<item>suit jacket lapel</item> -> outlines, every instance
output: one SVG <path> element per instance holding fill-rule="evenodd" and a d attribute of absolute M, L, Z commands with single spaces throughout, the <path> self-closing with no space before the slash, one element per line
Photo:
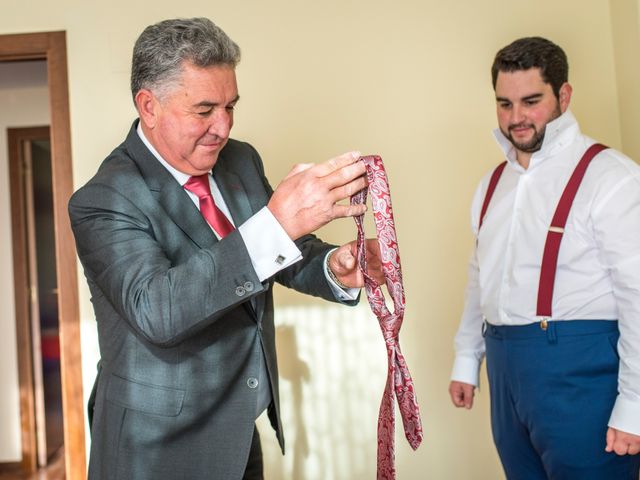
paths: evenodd
<path fill-rule="evenodd" d="M 150 190 L 175 224 L 201 248 L 208 248 L 218 241 L 211 229 L 182 187 L 168 171 L 160 163 L 143 143 L 136 131 L 138 119 L 133 124 L 125 142 L 126 148 L 130 151 L 140 170 Z M 238 175 L 225 168 L 223 151 L 213 171 L 214 178 L 232 216 L 233 223 L 238 227 L 253 215 L 248 193 Z M 255 312 L 248 301 L 244 303 L 251 314 L 257 316 L 257 322 L 261 321 L 264 312 L 265 300 L 265 295 L 259 295 L 255 297 Z"/>
<path fill-rule="evenodd" d="M 215 236 L 204 219 L 187 194 L 171 174 L 164 168 L 143 143 L 136 131 L 138 120 L 133 125 L 125 142 L 126 148 L 132 153 L 132 157 L 136 162 L 150 190 L 159 203 L 165 210 L 173 222 L 179 226 L 181 230 L 201 248 L 211 247 L 217 240 Z"/>
<path fill-rule="evenodd" d="M 240 178 L 233 172 L 226 168 L 223 160 L 221 157 L 220 160 L 213 169 L 213 176 L 216 183 L 232 216 L 233 222 L 237 227 L 241 225 L 249 218 L 253 215 L 248 194 Z"/>

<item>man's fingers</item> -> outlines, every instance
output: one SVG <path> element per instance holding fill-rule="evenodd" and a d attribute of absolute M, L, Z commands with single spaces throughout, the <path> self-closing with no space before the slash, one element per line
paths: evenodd
<path fill-rule="evenodd" d="M 464 404 L 465 408 L 470 409 L 472 408 L 473 404 L 474 394 L 473 387 L 468 388 L 464 387 L 463 390 L 465 395 L 464 396 Z"/>
<path fill-rule="evenodd" d="M 355 163 L 361 156 L 360 152 L 356 151 L 347 152 L 324 162 L 314 166 L 314 173 L 321 177 L 327 176 L 333 172 L 347 166 Z"/>
<path fill-rule="evenodd" d="M 453 402 L 455 406 L 460 407 L 464 406 L 464 398 L 463 394 L 461 390 L 453 390 L 451 393 L 451 397 Z"/>
<path fill-rule="evenodd" d="M 345 205 L 335 204 L 332 209 L 332 218 L 342 218 L 356 216 L 361 215 L 365 213 L 367 209 L 366 205 L 361 204 L 359 205 Z"/>
<path fill-rule="evenodd" d="M 463 405 L 466 409 L 470 409 L 473 406 L 474 387 L 470 385 L 464 384 L 462 384 L 461 387 L 463 399 Z"/>
<path fill-rule="evenodd" d="M 605 452 L 614 452 L 618 455 L 635 455 L 640 454 L 640 436 L 630 433 L 622 431 L 609 427 L 606 434 L 606 443 Z"/>
<path fill-rule="evenodd" d="M 629 446 L 628 450 L 628 454 L 631 455 L 638 455 L 640 452 L 640 444 L 637 444 Z"/>
<path fill-rule="evenodd" d="M 450 395 L 452 401 L 456 407 L 461 407 L 463 404 L 463 395 L 460 383 L 456 382 L 451 382 L 449 387 L 449 391 Z"/>
<path fill-rule="evenodd" d="M 614 443 L 613 451 L 618 455 L 626 455 L 628 452 L 628 446 L 625 442 L 618 441 Z"/>
<path fill-rule="evenodd" d="M 473 385 L 460 382 L 456 381 L 452 381 L 449 387 L 449 391 L 452 401 L 456 407 L 464 407 L 468 409 L 472 408 L 473 404 L 474 391 L 475 387 Z"/>
<path fill-rule="evenodd" d="M 364 188 L 366 185 L 366 180 L 364 176 L 366 172 L 366 165 L 362 162 L 355 162 L 357 163 L 347 164 L 347 165 L 335 170 L 324 176 L 323 181 L 327 188 L 331 190 L 345 185 L 357 179 L 361 180 L 365 182 L 360 189 Z M 351 193 L 358 191 L 354 189 Z"/>
<path fill-rule="evenodd" d="M 333 201 L 337 202 L 341 200 L 350 198 L 354 194 L 366 187 L 366 179 L 363 177 L 359 177 L 346 184 L 332 188 L 330 194 Z"/>

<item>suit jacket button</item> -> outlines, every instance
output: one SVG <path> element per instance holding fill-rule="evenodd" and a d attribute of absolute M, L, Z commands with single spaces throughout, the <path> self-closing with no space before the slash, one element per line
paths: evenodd
<path fill-rule="evenodd" d="M 251 377 L 247 379 L 247 384 L 249 388 L 254 389 L 258 386 L 258 381 L 256 378 L 252 377 Z"/>
<path fill-rule="evenodd" d="M 254 290 L 254 284 L 250 281 L 248 281 L 244 283 L 244 289 L 248 292 L 250 292 Z"/>
<path fill-rule="evenodd" d="M 236 295 L 241 297 L 245 295 L 246 291 L 244 287 L 241 286 L 237 286 L 235 290 Z"/>

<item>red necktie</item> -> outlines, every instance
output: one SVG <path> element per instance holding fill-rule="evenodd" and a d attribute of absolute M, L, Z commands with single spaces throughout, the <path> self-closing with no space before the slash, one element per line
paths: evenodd
<path fill-rule="evenodd" d="M 234 227 L 220 209 L 215 204 L 210 190 L 209 177 L 208 173 L 197 176 L 192 176 L 183 187 L 187 190 L 198 196 L 199 200 L 200 212 L 209 224 L 222 239 L 233 231 Z"/>
<path fill-rule="evenodd" d="M 378 319 L 386 344 L 388 359 L 388 373 L 386 385 L 379 412 L 378 425 L 378 439 L 377 476 L 378 480 L 395 479 L 394 450 L 394 392 L 397 399 L 406 437 L 413 450 L 417 449 L 423 438 L 422 425 L 412 379 L 399 345 L 399 333 L 403 320 L 405 301 L 402 275 L 388 181 L 381 158 L 377 156 L 366 156 L 359 159 L 365 163 L 367 170 L 368 187 L 352 196 L 350 201 L 353 205 L 366 203 L 368 190 L 371 194 L 373 211 L 387 289 L 392 297 L 394 305 L 394 312 L 390 312 L 386 306 L 381 286 L 367 274 L 365 239 L 363 224 L 363 214 L 354 218 L 358 229 L 357 244 L 357 259 L 365 280 L 365 288 L 371 309 Z"/>

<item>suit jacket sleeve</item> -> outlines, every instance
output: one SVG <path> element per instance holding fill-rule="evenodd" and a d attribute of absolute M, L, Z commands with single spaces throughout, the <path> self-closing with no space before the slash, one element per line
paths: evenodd
<path fill-rule="evenodd" d="M 150 342 L 160 346 L 172 346 L 195 334 L 244 302 L 270 288 L 270 281 L 261 283 L 256 275 L 241 237 L 237 230 L 218 242 L 177 182 L 172 178 L 160 181 L 157 193 L 149 175 L 150 167 L 133 154 L 126 142 L 104 162 L 96 176 L 73 196 L 68 207 L 78 251 L 92 294 L 94 304 L 108 305 L 135 330 Z M 322 257 L 332 247 L 309 234 L 296 242 L 303 255 L 303 260 L 279 273 L 276 279 L 285 285 L 300 291 L 336 301 L 322 273 Z M 254 213 L 265 205 L 272 192 L 262 170 L 262 164 L 256 152 L 246 144 L 235 142 L 231 147 L 233 161 L 227 162 L 229 169 L 234 170 L 250 197 L 251 209 Z M 254 286 L 252 291 L 239 296 L 237 288 L 249 283 Z M 163 169 L 153 173 L 161 177 L 168 174 L 159 163 L 155 168 Z M 146 159 L 147 163 L 158 161 Z"/>

